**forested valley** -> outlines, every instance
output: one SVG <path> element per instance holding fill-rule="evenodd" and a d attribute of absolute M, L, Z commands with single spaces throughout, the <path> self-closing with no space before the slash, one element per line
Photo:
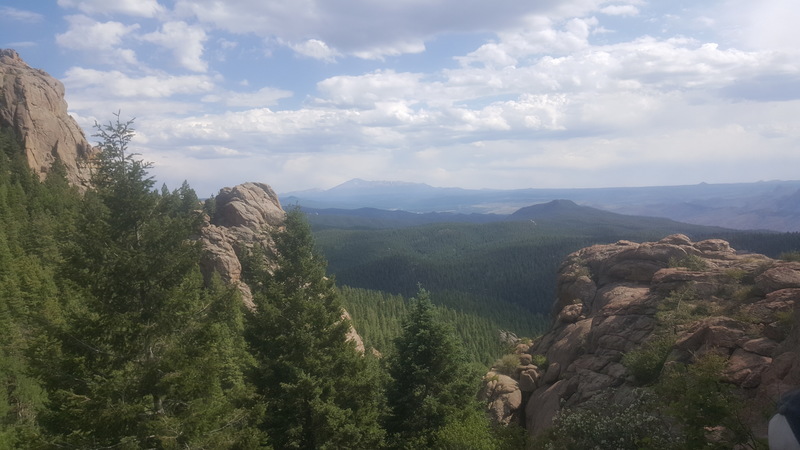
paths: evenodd
<path fill-rule="evenodd" d="M 468 347 L 456 336 L 451 323 L 486 328 L 477 317 L 452 317 L 432 304 L 428 292 L 420 287 L 411 300 L 384 297 L 399 310 L 392 317 L 392 333 L 372 338 L 384 348 L 383 358 L 361 351 L 346 337 L 351 323 L 342 318 L 342 296 L 358 297 L 356 290 L 344 288 L 343 295 L 325 272 L 325 260 L 316 253 L 310 227 L 299 210 L 288 211 L 284 229 L 274 231 L 275 269 L 249 263 L 245 278 L 252 289 L 254 308 L 246 309 L 238 291 L 215 277 L 204 279 L 198 266 L 202 250 L 195 237 L 203 221 L 203 206 L 187 182 L 177 189 L 157 188 L 148 171 L 150 166 L 128 151 L 132 123 L 118 121 L 97 127 L 102 151 L 93 163 L 91 187 L 83 194 L 68 183 L 58 162 L 43 182 L 30 170 L 16 133 L 4 129 L 0 135 L 0 385 L 0 448 L 245 448 L 521 448 L 523 431 L 491 427 L 475 399 L 480 373 L 467 359 Z"/>
<path fill-rule="evenodd" d="M 551 309 L 554 301 L 558 268 L 567 255 L 584 247 L 626 240 L 638 242 L 655 241 L 674 233 L 683 233 L 695 240 L 718 238 L 728 240 L 736 250 L 763 254 L 775 258 L 800 250 L 800 233 L 749 232 L 680 223 L 664 219 L 620 215 L 578 206 L 570 202 L 558 201 L 544 206 L 534 221 L 527 215 L 513 215 L 504 220 L 492 219 L 490 223 L 468 223 L 458 222 L 412 225 L 408 216 L 387 212 L 378 220 L 362 217 L 355 210 L 350 216 L 338 209 L 335 216 L 309 215 L 318 245 L 328 261 L 328 271 L 342 288 L 347 308 L 352 311 L 356 326 L 370 344 L 380 350 L 387 348 L 399 329 L 399 319 L 404 313 L 404 299 L 414 295 L 419 285 L 429 290 L 440 314 L 453 323 L 468 349 L 472 362 L 490 364 L 505 351 L 499 331 L 508 331 L 519 337 L 532 338 L 543 333 L 550 323 Z"/>

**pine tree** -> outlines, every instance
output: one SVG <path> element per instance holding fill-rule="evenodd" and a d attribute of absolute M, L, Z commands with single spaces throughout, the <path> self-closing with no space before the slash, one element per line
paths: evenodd
<path fill-rule="evenodd" d="M 234 289 L 205 288 L 199 270 L 200 245 L 190 239 L 200 224 L 198 213 L 186 207 L 182 199 L 191 197 L 188 192 L 155 192 L 145 164 L 126 151 L 133 134 L 131 123 L 118 121 L 99 128 L 102 150 L 93 171 L 93 188 L 84 195 L 76 229 L 70 240 L 62 270 L 61 286 L 66 317 L 62 324 L 53 324 L 51 332 L 58 353 L 49 368 L 41 367 L 50 388 L 51 410 L 44 421 L 54 444 L 85 448 L 114 446 L 119 448 L 224 447 L 259 439 L 247 429 L 248 415 L 236 405 L 247 398 L 242 371 L 247 357 L 242 336 L 240 303 Z"/>
<path fill-rule="evenodd" d="M 370 355 L 361 355 L 346 337 L 350 324 L 342 316 L 343 310 L 334 282 L 325 276 L 325 261 L 316 253 L 310 228 L 299 209 L 286 214 L 285 229 L 274 236 L 277 267 L 272 274 L 263 269 L 250 268 L 244 272 L 260 279 L 247 280 L 256 288 L 254 299 L 257 308 L 251 318 L 248 337 L 258 364 L 253 376 L 266 406 L 263 426 L 275 448 L 325 449 L 330 448 L 374 449 L 382 445 L 383 433 L 378 424 L 382 395 L 377 368 Z"/>
<path fill-rule="evenodd" d="M 387 397 L 390 414 L 387 420 L 387 430 L 391 435 L 393 445 L 398 448 L 458 448 L 453 439 L 464 432 L 454 432 L 466 426 L 470 429 L 470 435 L 479 436 L 483 445 L 473 448 L 484 448 L 491 441 L 488 422 L 480 416 L 473 394 L 477 389 L 466 363 L 464 355 L 452 329 L 437 317 L 427 291 L 421 288 L 416 297 L 412 299 L 410 311 L 403 325 L 402 335 L 395 341 L 396 349 L 389 362 L 389 372 L 391 379 L 387 392 Z"/>

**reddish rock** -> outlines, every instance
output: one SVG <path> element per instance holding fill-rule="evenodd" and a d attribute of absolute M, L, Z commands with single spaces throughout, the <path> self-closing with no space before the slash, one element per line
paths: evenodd
<path fill-rule="evenodd" d="M 720 239 L 708 239 L 695 243 L 694 247 L 702 252 L 707 253 L 716 253 L 731 254 L 736 252 L 730 247 L 730 245 L 728 242 Z"/>
<path fill-rule="evenodd" d="M 753 388 L 758 386 L 761 382 L 761 375 L 772 362 L 771 358 L 753 353 L 740 348 L 735 350 L 729 359 L 725 370 L 722 375 L 726 380 L 743 388 Z"/>
<path fill-rule="evenodd" d="M 796 278 L 800 264 L 774 261 L 762 255 L 738 255 L 727 242 L 715 239 L 693 243 L 684 235 L 671 235 L 656 243 L 638 244 L 626 241 L 584 248 L 568 256 L 560 270 L 553 327 L 527 351 L 546 355 L 551 364 L 543 374 L 522 367 L 517 373 L 522 392 L 532 392 L 524 405 L 527 428 L 534 436 L 552 425 L 553 417 L 562 405 L 573 408 L 596 395 L 612 389 L 619 393 L 632 392 L 635 381 L 621 361 L 625 353 L 638 348 L 657 330 L 675 332 L 677 336 L 666 365 L 690 364 L 705 353 L 713 352 L 727 358 L 723 377 L 739 389 L 748 406 L 744 418 L 758 437 L 764 430 L 764 419 L 758 412 L 769 408 L 782 392 L 800 386 L 800 287 Z M 658 313 L 664 299 L 677 290 L 691 292 L 679 310 L 665 318 Z M 667 267 L 671 259 L 680 260 L 688 255 L 701 259 L 703 270 Z M 747 298 L 741 296 L 749 287 L 744 280 L 752 280 L 761 273 Z M 719 315 L 705 318 L 699 305 Z"/>
<path fill-rule="evenodd" d="M 756 278 L 756 288 L 765 294 L 782 289 L 796 288 L 800 288 L 800 263 L 796 262 L 789 262 L 781 261 L 776 263 L 770 268 Z"/>
<path fill-rule="evenodd" d="M 527 369 L 520 372 L 518 381 L 519 389 L 523 392 L 532 392 L 536 390 L 539 386 L 542 373 L 538 368 L 533 368 L 531 369 Z"/>
<path fill-rule="evenodd" d="M 729 354 L 732 349 L 737 348 L 737 343 L 745 334 L 744 326 L 741 322 L 725 317 L 714 317 L 702 320 L 692 325 L 689 330 L 679 335 L 674 345 L 675 348 L 686 351 L 693 354 L 698 355 L 714 349 L 725 349 Z"/>
<path fill-rule="evenodd" d="M 14 50 L 2 49 L 0 53 L 0 126 L 13 129 L 20 136 L 30 168 L 43 180 L 57 158 L 63 163 L 66 169 L 66 176 L 70 183 L 82 190 L 87 189 L 91 177 L 89 161 L 98 152 L 88 142 L 82 130 L 68 112 L 63 84 L 43 71 L 32 68 L 25 63 Z"/>
<path fill-rule="evenodd" d="M 479 394 L 479 398 L 486 403 L 486 409 L 493 422 L 498 424 L 507 425 L 515 421 L 522 402 L 522 394 L 519 388 L 517 381 L 508 376 L 494 372 L 490 372 L 484 377 L 483 386 Z"/>
<path fill-rule="evenodd" d="M 581 316 L 583 308 L 583 304 L 572 304 L 564 307 L 558 315 L 557 319 L 561 322 L 566 323 L 573 323 L 577 321 Z"/>
<path fill-rule="evenodd" d="M 745 350 L 766 357 L 771 357 L 775 351 L 779 344 L 775 341 L 766 337 L 759 337 L 761 338 L 747 340 L 741 343 L 740 347 Z"/>

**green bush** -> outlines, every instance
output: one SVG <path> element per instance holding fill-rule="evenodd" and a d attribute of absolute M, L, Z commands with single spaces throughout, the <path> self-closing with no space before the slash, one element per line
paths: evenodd
<path fill-rule="evenodd" d="M 549 363 L 545 355 L 538 354 L 534 354 L 533 356 L 532 354 L 532 364 L 537 366 L 537 367 L 543 371 L 546 371 L 548 367 Z"/>
<path fill-rule="evenodd" d="M 685 268 L 689 270 L 696 271 L 700 271 L 705 270 L 708 266 L 706 262 L 702 257 L 695 255 L 688 255 L 680 259 L 676 258 L 670 258 L 668 262 L 668 266 L 674 268 Z"/>
<path fill-rule="evenodd" d="M 670 334 L 666 334 L 653 337 L 638 348 L 629 352 L 624 355 L 622 360 L 623 364 L 641 385 L 651 384 L 657 380 L 661 373 L 675 340 L 674 336 Z"/>
<path fill-rule="evenodd" d="M 793 251 L 789 252 L 785 252 L 779 255 L 779 259 L 786 261 L 800 262 L 800 251 Z"/>
<path fill-rule="evenodd" d="M 618 399 L 615 391 L 609 390 L 595 396 L 578 407 L 562 409 L 555 417 L 553 427 L 536 443 L 538 448 L 558 450 L 611 449 L 654 449 L 675 448 L 679 438 L 671 429 L 670 425 L 661 412 L 657 399 L 652 392 L 645 390 L 636 390 Z"/>
<path fill-rule="evenodd" d="M 515 371 L 517 366 L 520 364 L 520 360 L 519 355 L 515 354 L 506 354 L 494 363 L 493 367 L 497 372 L 508 375 L 512 375 Z"/>
<path fill-rule="evenodd" d="M 747 448 L 764 448 L 755 438 L 749 428 L 740 418 L 744 405 L 743 401 L 736 393 L 733 386 L 723 381 L 721 375 L 728 360 L 724 357 L 713 353 L 709 353 L 696 360 L 694 364 L 671 364 L 655 387 L 655 391 L 667 407 L 667 411 L 682 429 L 683 437 L 683 448 L 738 448 L 743 445 Z M 722 438 L 709 439 L 708 430 L 721 426 L 725 431 Z"/>

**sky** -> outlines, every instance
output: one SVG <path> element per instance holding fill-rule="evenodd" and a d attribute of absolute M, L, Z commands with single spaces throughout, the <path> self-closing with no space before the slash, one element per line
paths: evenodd
<path fill-rule="evenodd" d="M 494 189 L 646 186 L 800 179 L 800 4 L 795 0 L 532 0 L 60 0 L 54 1 L 0 0 L 0 48 L 14 48 L 29 65 L 43 70 L 64 83 L 70 112 L 91 139 L 95 122 L 108 123 L 119 111 L 123 120 L 133 119 L 136 136 L 130 147 L 153 165 L 152 176 L 173 189 L 186 179 L 201 197 L 246 181 L 266 182 L 279 192 L 332 187 L 353 178 L 427 183 L 433 186 Z"/>

